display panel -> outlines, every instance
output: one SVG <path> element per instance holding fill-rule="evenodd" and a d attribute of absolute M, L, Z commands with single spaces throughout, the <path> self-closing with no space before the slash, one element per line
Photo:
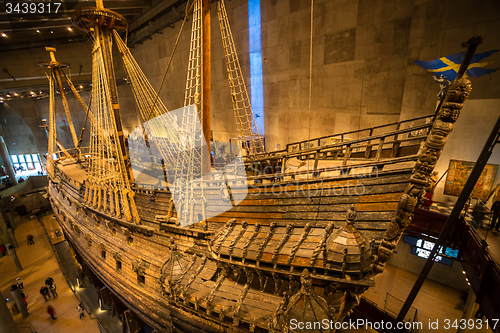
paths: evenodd
<path fill-rule="evenodd" d="M 412 248 L 411 253 L 418 256 L 423 258 L 428 259 L 429 255 L 430 255 L 431 251 L 416 247 L 417 246 L 412 246 Z M 437 255 L 434 260 L 435 262 L 444 264 L 450 266 L 452 266 L 453 262 L 453 260 L 440 255 Z"/>
<path fill-rule="evenodd" d="M 408 235 L 404 235 L 403 242 L 412 245 L 418 249 L 424 250 L 427 251 L 431 251 L 434 247 L 435 243 L 430 241 L 414 237 Z M 445 257 L 454 258 L 458 258 L 458 250 L 447 247 L 444 247 L 444 251 L 442 248 L 439 252 L 440 255 Z M 413 253 L 413 249 L 412 251 L 413 255 L 417 253 Z"/>

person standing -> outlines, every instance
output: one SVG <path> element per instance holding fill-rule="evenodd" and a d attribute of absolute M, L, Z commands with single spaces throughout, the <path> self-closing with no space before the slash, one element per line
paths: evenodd
<path fill-rule="evenodd" d="M 492 217 L 490 228 L 490 230 L 494 228 L 495 228 L 496 231 L 500 231 L 500 223 L 499 219 L 500 213 L 500 198 L 496 198 L 498 199 L 492 204 L 491 210 L 493 214 Z"/>
<path fill-rule="evenodd" d="M 29 235 L 27 236 L 28 240 L 28 244 L 30 245 L 34 245 L 35 243 L 34 244 L 34 239 L 33 235 Z"/>
<path fill-rule="evenodd" d="M 47 308 L 47 312 L 49 313 L 53 320 L 54 319 L 58 319 L 55 316 L 55 310 L 50 304 Z"/>
<path fill-rule="evenodd" d="M 56 291 L 56 286 L 57 285 L 53 284 L 49 287 L 50 293 L 51 293 L 53 298 L 55 299 L 58 295 Z"/>
<path fill-rule="evenodd" d="M 80 315 L 80 319 L 82 319 L 82 317 L 85 317 L 84 308 L 81 303 L 80 305 L 79 303 L 79 307 L 78 305 L 77 309 Z"/>
<path fill-rule="evenodd" d="M 21 278 L 19 277 L 17 278 L 16 279 L 16 284 L 19 289 L 22 290 L 24 289 L 23 282 Z"/>
<path fill-rule="evenodd" d="M 49 277 L 45 280 L 45 284 L 50 290 L 50 288 L 53 284 L 54 280 L 50 277 Z"/>
<path fill-rule="evenodd" d="M 40 294 L 42 295 L 46 302 L 50 299 L 50 297 L 48 289 L 46 286 L 42 286 L 42 288 L 40 290 Z"/>
<path fill-rule="evenodd" d="M 21 296 L 24 304 L 27 308 L 27 300 L 28 296 L 23 293 L 25 292 L 21 291 Z"/>

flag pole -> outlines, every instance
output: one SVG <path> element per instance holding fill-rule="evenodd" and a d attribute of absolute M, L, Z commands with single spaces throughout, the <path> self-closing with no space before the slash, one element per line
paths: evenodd
<path fill-rule="evenodd" d="M 480 36 L 474 36 L 467 41 L 462 43 L 462 47 L 468 47 L 467 51 L 455 78 L 449 85 L 448 87 L 452 85 L 456 81 L 462 78 L 468 68 L 477 48 L 477 46 L 483 42 L 483 38 Z M 445 90 L 441 97 L 438 105 L 435 111 L 435 116 L 439 112 L 446 96 L 446 92 Z"/>

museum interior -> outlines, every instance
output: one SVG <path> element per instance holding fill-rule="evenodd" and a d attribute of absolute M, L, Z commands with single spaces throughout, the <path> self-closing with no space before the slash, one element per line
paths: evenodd
<path fill-rule="evenodd" d="M 5 302 L 0 302 L 0 332 L 11 333 L 294 332 L 500 332 L 500 147 L 500 23 L 500 2 L 493 0 L 96 0 L 29 0 L 1 3 L 0 24 L 0 290 Z"/>

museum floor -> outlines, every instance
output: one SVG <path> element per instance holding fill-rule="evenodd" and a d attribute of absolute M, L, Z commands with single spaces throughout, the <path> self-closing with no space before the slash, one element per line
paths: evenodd
<path fill-rule="evenodd" d="M 38 333 L 99 333 L 98 320 L 106 330 L 101 332 L 113 333 L 122 331 L 120 322 L 117 318 L 109 316 L 109 311 L 102 311 L 93 306 L 93 301 L 97 301 L 97 296 L 93 288 L 78 288 L 73 292 L 61 270 L 57 259 L 47 235 L 52 233 L 53 228 L 57 227 L 57 223 L 50 213 L 43 218 L 43 222 L 46 228 L 36 219 L 30 221 L 27 216 L 22 218 L 16 229 L 15 233 L 18 244 L 17 254 L 24 271 L 19 272 L 10 256 L 0 257 L 0 289 L 4 299 L 11 299 L 10 287 L 18 276 L 23 279 L 25 295 L 29 295 L 27 299 L 29 316 L 25 318 L 20 314 L 13 316 L 18 327 L 19 333 L 30 333 L 30 323 Z M 58 297 L 45 302 L 39 291 L 47 277 L 52 277 L 57 287 Z M 77 309 L 81 297 L 92 314 L 80 319 Z M 56 320 L 52 319 L 47 312 L 48 304 L 54 307 Z M 35 245 L 27 245 L 26 236 L 31 233 L 34 237 Z"/>
<path fill-rule="evenodd" d="M 22 318 L 21 314 L 16 314 L 14 318 L 19 329 L 19 333 L 30 333 L 29 323 L 33 326 L 38 333 L 56 333 L 60 332 L 85 333 L 99 333 L 98 320 L 104 328 L 103 332 L 113 333 L 123 331 L 118 319 L 110 316 L 109 311 L 98 310 L 93 306 L 91 300 L 87 300 L 88 306 L 93 314 L 80 320 L 76 309 L 79 303 L 79 297 L 87 299 L 96 293 L 90 288 L 78 288 L 74 293 L 69 286 L 61 270 L 46 233 L 51 234 L 57 225 L 51 214 L 42 218 L 46 230 L 38 220 L 29 220 L 26 215 L 18 225 L 16 231 L 16 238 L 19 244 L 17 253 L 24 270 L 18 273 L 12 258 L 5 256 L 0 259 L 0 287 L 4 298 L 11 298 L 10 287 L 18 276 L 23 277 L 25 292 L 28 296 L 28 310 L 30 314 L 27 318 Z M 418 309 L 418 320 L 424 324 L 424 328 L 420 332 L 432 332 L 425 327 L 429 320 L 460 319 L 462 315 L 464 293 L 459 290 L 428 280 L 423 286 L 413 305 Z M 383 308 L 386 300 L 405 299 L 415 280 L 416 275 L 392 266 L 386 266 L 385 272 L 376 277 L 376 287 L 368 291 L 365 296 Z M 55 280 L 59 297 L 45 302 L 39 292 L 40 287 L 44 284 L 45 279 L 50 276 Z M 53 320 L 47 313 L 47 307 L 50 303 L 55 308 L 57 320 Z M 488 237 L 489 243 L 500 243 L 500 235 L 491 233 Z M 35 245 L 26 245 L 26 237 L 29 233 L 34 236 Z M 476 330 L 466 332 L 492 332 L 489 330 Z"/>

